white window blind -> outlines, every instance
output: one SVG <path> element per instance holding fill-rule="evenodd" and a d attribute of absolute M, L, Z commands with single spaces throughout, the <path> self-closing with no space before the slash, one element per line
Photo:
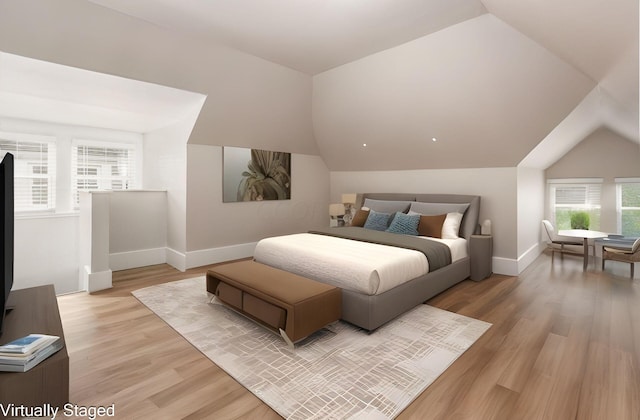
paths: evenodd
<path fill-rule="evenodd" d="M 56 150 L 54 139 L 45 138 L 41 136 L 32 136 L 16 134 L 8 134 L 0 133 L 0 157 L 4 157 L 7 152 L 14 155 L 14 188 L 15 199 L 14 204 L 16 212 L 50 211 L 55 209 L 55 194 L 56 188 L 55 183 L 56 175 L 55 154 Z"/>
<path fill-rule="evenodd" d="M 617 194 L 617 203 L 616 207 L 617 211 L 618 233 L 628 236 L 635 237 L 640 236 L 640 178 L 616 178 Z"/>
<path fill-rule="evenodd" d="M 73 204 L 76 209 L 79 205 L 79 192 L 95 190 L 124 190 L 138 188 L 136 184 L 136 150 L 134 144 L 116 143 L 103 143 L 80 140 L 74 140 L 72 144 L 72 192 Z"/>
<path fill-rule="evenodd" d="M 556 206 L 569 207 L 580 207 L 585 209 L 596 208 L 600 206 L 601 189 L 601 185 L 597 184 L 589 184 L 585 185 L 555 185 L 555 200 Z"/>
<path fill-rule="evenodd" d="M 583 180 L 578 179 L 574 180 L 549 180 L 552 218 L 558 230 L 559 229 L 571 229 L 571 214 L 580 211 L 584 211 L 588 213 L 590 217 L 590 229 L 598 229 L 600 225 L 600 216 L 602 183 L 602 179 L 587 179 Z"/>

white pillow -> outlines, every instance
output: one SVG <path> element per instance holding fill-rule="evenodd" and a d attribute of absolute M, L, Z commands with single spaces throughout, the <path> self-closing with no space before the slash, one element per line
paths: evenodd
<path fill-rule="evenodd" d="M 463 215 L 462 213 L 455 212 L 453 213 L 448 213 L 442 227 L 442 239 L 455 239 L 459 238 L 459 230 L 461 222 Z"/>

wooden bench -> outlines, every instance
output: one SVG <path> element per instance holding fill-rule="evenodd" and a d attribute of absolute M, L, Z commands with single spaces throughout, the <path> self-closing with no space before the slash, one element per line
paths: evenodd
<path fill-rule="evenodd" d="M 341 315 L 342 298 L 341 289 L 250 260 L 246 260 L 219 265 L 207 272 L 207 291 L 213 294 L 226 305 L 273 331 L 280 334 L 290 346 L 325 326 L 340 319 Z"/>

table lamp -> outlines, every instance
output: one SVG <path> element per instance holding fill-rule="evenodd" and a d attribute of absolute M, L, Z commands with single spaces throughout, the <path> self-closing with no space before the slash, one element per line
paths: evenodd
<path fill-rule="evenodd" d="M 345 214 L 345 205 L 341 203 L 333 203 L 335 204 L 330 204 L 329 209 L 330 219 L 331 217 L 330 224 L 331 227 L 340 226 L 344 225 L 344 221 L 343 217 Z"/>

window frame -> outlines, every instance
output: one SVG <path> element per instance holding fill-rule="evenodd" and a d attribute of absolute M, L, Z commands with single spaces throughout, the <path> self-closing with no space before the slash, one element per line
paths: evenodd
<path fill-rule="evenodd" d="M 135 190 L 141 188 L 142 156 L 141 142 L 96 140 L 78 137 L 71 140 L 70 151 L 70 179 L 71 183 L 70 188 L 71 209 L 75 211 L 79 211 L 79 198 L 77 194 L 81 191 L 112 191 Z M 95 179 L 97 183 L 97 189 L 88 189 L 78 190 L 77 186 L 80 178 L 78 174 L 77 147 L 82 147 L 80 146 L 110 149 L 121 149 L 130 151 L 134 156 L 128 158 L 129 168 L 133 173 L 132 175 L 122 178 L 130 181 L 129 187 L 121 189 L 105 188 L 105 182 L 112 182 L 120 177 L 116 176 L 107 176 L 96 173 Z"/>
<path fill-rule="evenodd" d="M 622 207 L 622 189 L 623 185 L 636 185 L 640 186 L 640 178 L 615 178 L 616 192 L 616 219 L 617 233 L 622 234 L 626 234 L 622 230 L 622 216 L 624 210 L 635 210 L 640 211 L 640 207 Z"/>
<path fill-rule="evenodd" d="M 557 215 L 556 192 L 558 187 L 586 187 L 587 191 L 585 195 L 585 204 L 567 205 L 567 207 L 583 209 L 587 212 L 597 210 L 601 217 L 602 203 L 602 185 L 604 180 L 601 178 L 566 178 L 564 179 L 547 179 L 548 188 L 549 210 L 550 217 L 549 218 L 558 230 L 565 229 L 558 224 Z M 598 193 L 598 197 L 597 204 L 593 203 L 589 203 L 589 198 L 594 196 L 588 191 L 597 187 Z M 597 226 L 591 225 L 589 229 L 600 229 L 600 220 L 598 220 Z"/>
<path fill-rule="evenodd" d="M 57 138 L 51 135 L 45 135 L 16 132 L 0 131 L 0 140 L 16 143 L 16 149 L 19 149 L 19 143 L 47 144 L 46 174 L 24 173 L 21 170 L 25 160 L 30 161 L 32 168 L 42 164 L 42 160 L 26 159 L 19 156 L 20 150 L 13 151 L 0 148 L 0 159 L 7 153 L 13 153 L 15 161 L 14 167 L 15 203 L 15 216 L 22 217 L 52 214 L 56 212 L 58 191 L 57 190 L 57 165 L 58 161 Z M 34 181 L 39 180 L 46 180 L 47 192 L 46 191 L 47 202 L 46 207 L 37 206 L 33 204 L 33 198 L 35 184 L 31 183 L 31 191 L 22 192 L 19 180 L 26 180 L 30 179 Z M 30 194 L 32 197 L 32 202 L 31 206 L 23 207 L 19 204 L 23 201 L 27 201 Z"/>

